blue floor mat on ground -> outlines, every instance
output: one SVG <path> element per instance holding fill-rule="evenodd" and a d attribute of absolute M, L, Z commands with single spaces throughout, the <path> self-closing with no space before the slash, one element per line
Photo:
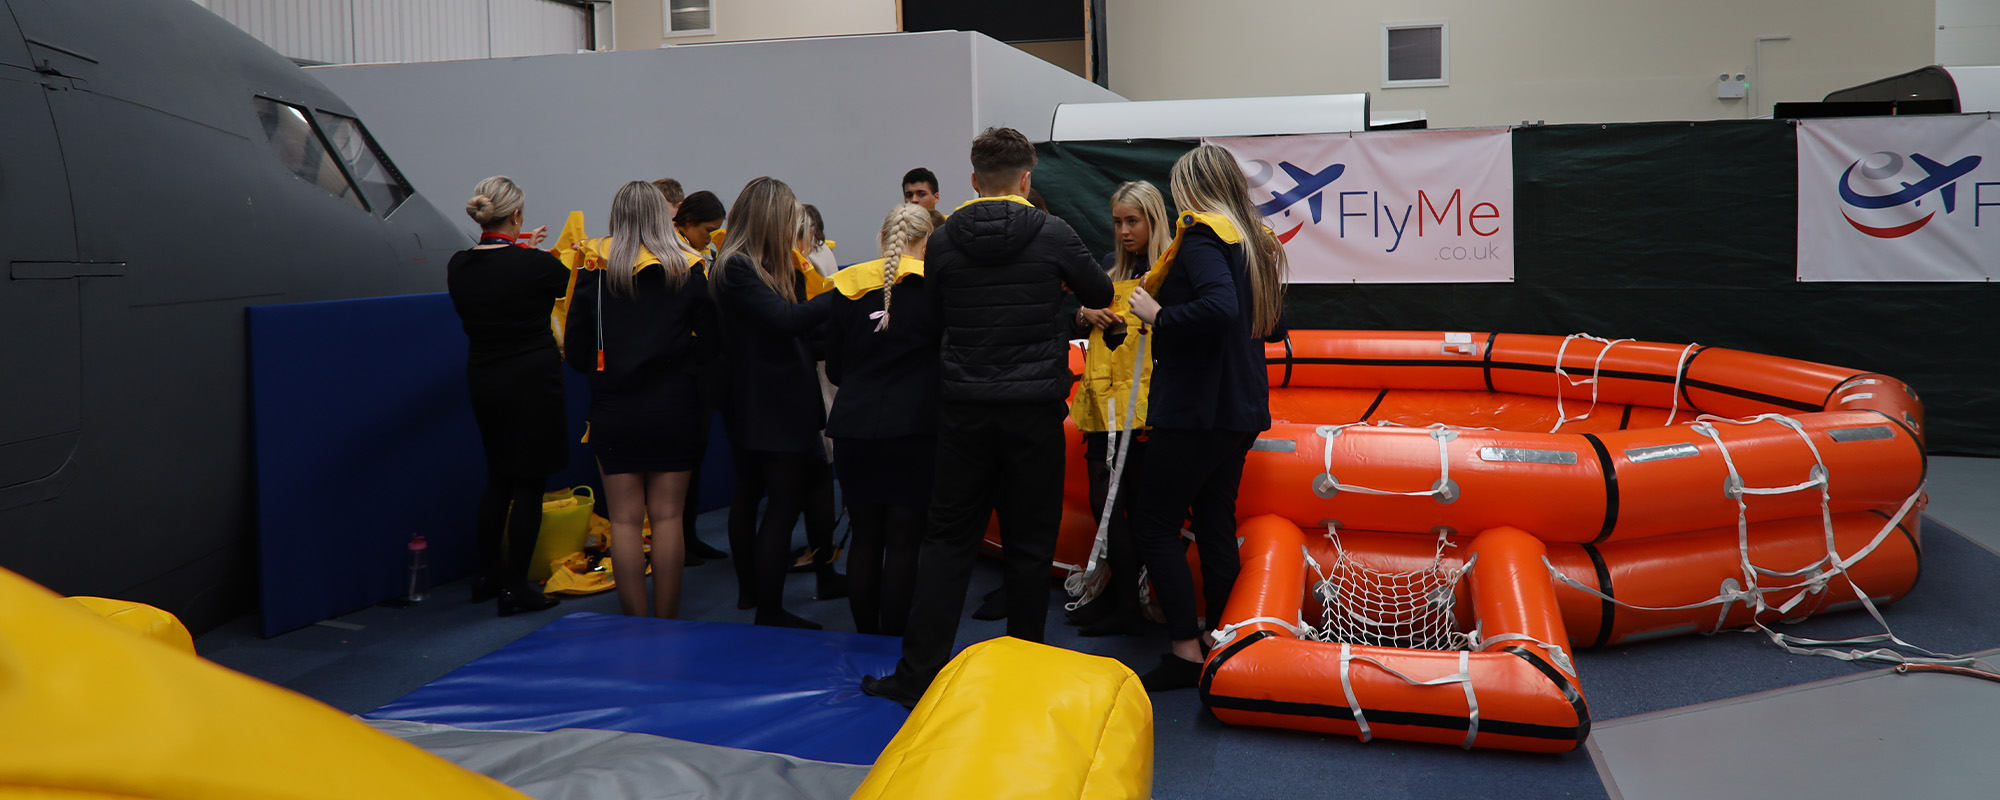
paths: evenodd
<path fill-rule="evenodd" d="M 546 731 L 568 728 L 618 730 L 841 763 L 872 764 L 906 719 L 907 712 L 897 704 L 859 692 L 862 675 L 892 672 L 900 652 L 900 640 L 892 637 L 575 612 L 364 716 L 443 724 L 472 729 Z"/>

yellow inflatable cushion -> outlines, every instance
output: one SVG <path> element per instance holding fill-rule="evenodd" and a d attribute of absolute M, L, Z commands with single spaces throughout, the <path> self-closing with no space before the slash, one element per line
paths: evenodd
<path fill-rule="evenodd" d="M 311 800 L 404 797 L 443 798 L 525 798 L 517 792 L 373 729 L 317 701 L 247 677 L 134 633 L 9 571 L 0 568 L 0 719 L 10 723 L 0 727 L 0 798 L 107 798 Z"/>
<path fill-rule="evenodd" d="M 854 794 L 854 800 L 934 800 L 938 798 L 1083 798 L 1108 800 L 1150 797 L 1154 745 L 1151 703 L 1137 676 L 1114 660 L 1005 637 L 972 645 L 946 666 Z"/>
<path fill-rule="evenodd" d="M 126 629 L 190 654 L 196 653 L 191 635 L 175 616 L 152 606 L 140 603 L 99 597 L 77 596 L 70 599 L 97 614 L 101 617 Z"/>

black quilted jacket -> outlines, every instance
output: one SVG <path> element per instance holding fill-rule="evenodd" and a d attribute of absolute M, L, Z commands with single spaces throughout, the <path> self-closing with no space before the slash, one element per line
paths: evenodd
<path fill-rule="evenodd" d="M 1112 285 L 1069 225 L 1026 204 L 992 198 L 972 203 L 953 214 L 929 239 L 925 262 L 929 292 L 942 328 L 942 401 L 964 403 L 1023 403 L 1062 400 L 1068 396 L 1072 381 L 1065 352 L 1070 324 L 1063 309 L 1066 285 L 1086 308 L 1103 308 L 1112 301 Z"/>

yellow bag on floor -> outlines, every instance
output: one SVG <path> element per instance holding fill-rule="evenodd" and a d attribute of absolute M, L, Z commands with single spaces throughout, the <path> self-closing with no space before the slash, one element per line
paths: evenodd
<path fill-rule="evenodd" d="M 615 588 L 616 582 L 613 562 L 609 557 L 601 558 L 593 567 L 589 554 L 580 550 L 559 556 L 546 564 L 551 573 L 544 588 L 544 593 L 578 596 L 595 594 Z M 610 536 L 610 522 L 602 516 L 591 515 L 586 524 L 585 541 L 594 538 L 608 548 Z M 643 533 L 649 543 L 651 534 L 650 524 L 646 523 Z M 650 560 L 646 567 L 646 573 L 651 574 Z M 648 544 L 645 552 L 651 552 Z"/>
<path fill-rule="evenodd" d="M 552 576 L 551 562 L 583 549 L 594 508 L 594 496 L 587 485 L 544 494 L 542 516 L 536 548 L 530 560 L 528 579 L 532 582 L 548 580 Z"/>

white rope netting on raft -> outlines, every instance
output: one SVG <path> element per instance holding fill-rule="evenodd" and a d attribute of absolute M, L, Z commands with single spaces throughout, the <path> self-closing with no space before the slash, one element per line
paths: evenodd
<path fill-rule="evenodd" d="M 1461 567 L 1449 570 L 1443 566 L 1444 549 L 1452 546 L 1442 530 L 1438 534 L 1432 560 L 1420 570 L 1392 573 L 1368 567 L 1342 546 L 1336 524 L 1328 522 L 1326 536 L 1336 548 L 1332 565 L 1322 567 L 1307 551 L 1307 565 L 1318 576 L 1312 592 L 1323 609 L 1320 623 L 1304 637 L 1320 641 L 1421 650 L 1466 650 L 1473 646 L 1473 637 L 1458 630 L 1456 603 L 1458 584 L 1473 562 L 1469 560 Z"/>

